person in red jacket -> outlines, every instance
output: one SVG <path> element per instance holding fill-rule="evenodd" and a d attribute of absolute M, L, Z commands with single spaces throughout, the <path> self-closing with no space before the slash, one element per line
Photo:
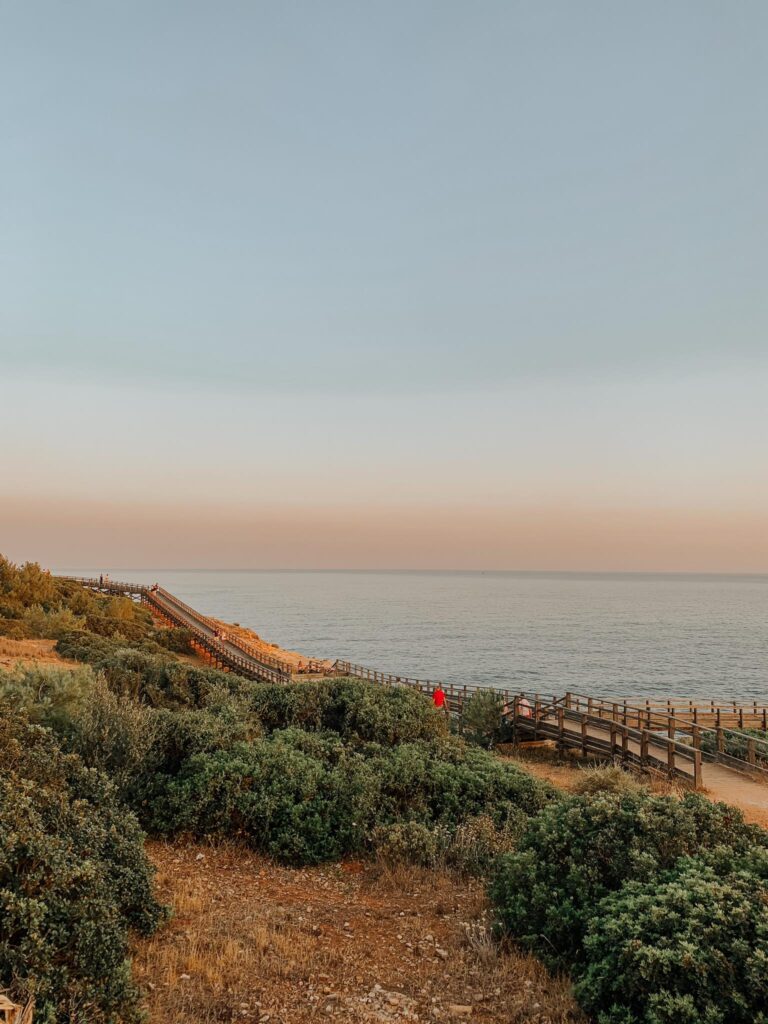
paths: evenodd
<path fill-rule="evenodd" d="M 433 691 L 433 702 L 435 707 L 440 710 L 445 710 L 446 695 L 441 686 L 439 684 Z"/>

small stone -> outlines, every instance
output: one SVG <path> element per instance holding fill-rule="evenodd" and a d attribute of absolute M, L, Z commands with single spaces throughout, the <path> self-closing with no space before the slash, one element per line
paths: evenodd
<path fill-rule="evenodd" d="M 438 957 L 443 960 L 448 960 L 448 952 L 440 947 L 435 947 L 435 951 Z"/>
<path fill-rule="evenodd" d="M 180 980 L 190 980 L 192 976 L 186 973 L 182 973 L 180 976 Z"/>
<path fill-rule="evenodd" d="M 205 855 L 202 853 L 198 853 L 195 858 L 196 861 L 200 861 L 205 859 Z"/>

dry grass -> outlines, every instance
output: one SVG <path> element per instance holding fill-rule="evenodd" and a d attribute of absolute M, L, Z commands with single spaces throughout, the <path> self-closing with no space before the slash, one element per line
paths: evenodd
<path fill-rule="evenodd" d="M 623 791 L 648 791 L 657 795 L 672 795 L 680 797 L 691 790 L 681 782 L 669 780 L 657 772 L 646 771 L 641 773 L 627 770 L 591 757 L 582 758 L 574 751 L 567 751 L 561 754 L 552 747 L 514 747 L 508 745 L 501 748 L 501 756 L 515 763 L 538 778 L 548 781 L 561 790 L 577 793 L 587 793 L 602 790 Z"/>
<path fill-rule="evenodd" d="M 27 666 L 54 666 L 62 668 L 70 668 L 79 667 L 77 662 L 62 658 L 55 649 L 56 640 L 34 639 L 16 640 L 0 636 L 0 671 L 10 671 L 18 665 Z"/>
<path fill-rule="evenodd" d="M 567 983 L 553 978 L 532 958 L 513 949 L 500 949 L 490 935 L 487 906 L 481 885 L 403 867 L 391 871 L 356 863 L 309 869 L 283 869 L 233 845 L 214 847 L 150 844 L 149 851 L 159 869 L 158 880 L 163 898 L 174 906 L 175 916 L 158 935 L 138 945 L 134 962 L 136 978 L 146 987 L 151 1022 L 181 1024 L 259 1020 L 273 1024 L 302 1024 L 320 1016 L 350 1022 L 473 1020 L 482 1024 L 561 1024 L 583 1020 L 572 1001 Z"/>

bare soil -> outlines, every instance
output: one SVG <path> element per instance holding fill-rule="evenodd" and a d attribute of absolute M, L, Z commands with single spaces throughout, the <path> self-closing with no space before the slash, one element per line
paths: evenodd
<path fill-rule="evenodd" d="M 584 1024 L 565 980 L 551 977 L 535 959 L 512 948 L 500 949 L 489 935 L 487 902 L 480 884 L 411 868 L 392 874 L 375 865 L 353 862 L 308 869 L 282 868 L 240 847 L 150 843 L 147 850 L 157 867 L 159 895 L 173 907 L 174 916 L 155 936 L 136 945 L 133 973 L 146 990 L 150 1022 L 169 1024 L 250 1021 L 273 1024 L 299 1024 L 329 1017 L 344 1023 L 471 1020 L 480 1024 Z"/>

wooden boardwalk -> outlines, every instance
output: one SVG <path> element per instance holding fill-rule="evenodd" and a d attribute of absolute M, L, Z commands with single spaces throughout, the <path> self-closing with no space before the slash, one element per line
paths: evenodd
<path fill-rule="evenodd" d="M 571 692 L 558 696 L 474 686 L 457 686 L 386 673 L 338 659 L 332 666 L 319 661 L 306 661 L 298 675 L 295 665 L 256 648 L 240 637 L 223 633 L 220 624 L 195 610 L 161 587 L 82 577 L 63 577 L 100 592 L 125 595 L 144 603 L 167 624 L 187 629 L 191 633 L 193 646 L 216 666 L 258 681 L 283 683 L 314 676 L 352 676 L 379 685 L 410 688 L 430 697 L 439 685 L 445 691 L 447 711 L 460 722 L 466 705 L 478 693 L 492 693 L 499 702 L 499 713 L 517 741 L 552 739 L 561 749 L 577 749 L 580 753 L 618 761 L 630 768 L 655 770 L 693 787 L 720 793 L 740 793 L 743 799 L 768 810 L 768 785 L 754 785 L 768 782 L 768 705 L 683 701 L 613 701 Z M 759 730 L 762 735 L 751 735 L 743 729 Z"/>

